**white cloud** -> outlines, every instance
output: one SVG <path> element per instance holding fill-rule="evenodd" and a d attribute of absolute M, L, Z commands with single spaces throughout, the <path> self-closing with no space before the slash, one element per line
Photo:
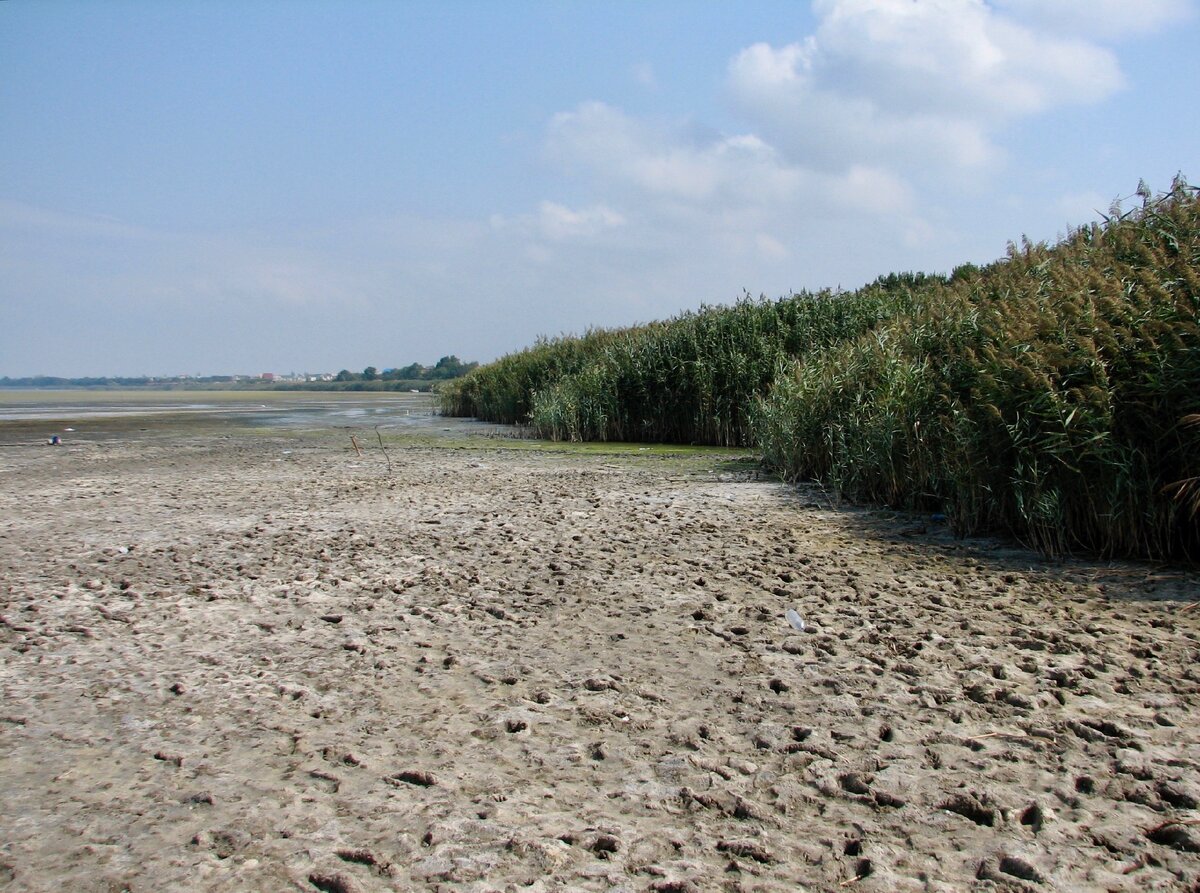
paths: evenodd
<path fill-rule="evenodd" d="M 704 137 L 685 127 L 667 127 L 637 119 L 602 103 L 586 103 L 573 111 L 557 115 L 551 122 L 547 139 L 551 156 L 569 169 L 584 172 L 600 193 L 623 204 L 620 215 L 603 204 L 584 214 L 544 202 L 539 213 L 544 235 L 566 230 L 594 231 L 599 222 L 624 224 L 636 220 L 643 225 L 656 218 L 665 226 L 700 226 L 711 232 L 758 231 L 800 215 L 812 218 L 841 213 L 866 214 L 879 218 L 910 215 L 915 205 L 913 190 L 903 178 L 881 165 L 852 162 L 824 171 L 792 163 L 759 136 L 710 134 Z"/>
<path fill-rule="evenodd" d="M 0 229 L 9 229 L 14 233 L 38 231 L 56 234 L 61 237 L 70 236 L 83 236 L 101 239 L 136 239 L 151 240 L 157 238 L 157 234 L 148 229 L 130 225 L 116 218 L 106 215 L 64 212 L 37 207 L 7 200 L 0 198 Z"/>
<path fill-rule="evenodd" d="M 538 221 L 540 231 L 548 239 L 559 241 L 582 237 L 590 237 L 606 230 L 622 226 L 626 222 L 623 216 L 604 205 L 598 205 L 578 210 L 574 210 L 563 205 L 544 200 L 539 206 Z"/>
<path fill-rule="evenodd" d="M 904 212 L 914 205 L 914 196 L 908 184 L 885 170 L 861 165 L 853 165 L 846 173 L 832 179 L 830 184 L 836 196 L 844 200 L 846 204 L 877 215 Z"/>
<path fill-rule="evenodd" d="M 529 255 L 540 262 L 550 258 L 548 243 L 564 246 L 570 244 L 580 245 L 594 243 L 625 226 L 627 222 L 623 215 L 604 204 L 576 208 L 544 199 L 538 204 L 536 212 L 509 217 L 497 214 L 490 216 L 490 226 L 494 233 L 521 238 L 537 244 Z"/>
<path fill-rule="evenodd" d="M 815 33 L 801 41 L 777 47 L 762 43 L 744 49 L 729 64 L 729 86 L 735 103 L 792 161 L 824 167 L 861 163 L 913 168 L 930 165 L 962 169 L 982 168 L 1001 157 L 992 136 L 1011 120 L 1067 104 L 1093 102 L 1112 94 L 1124 82 L 1115 58 L 1109 50 L 1077 38 L 1038 31 L 976 0 L 820 0 L 813 5 L 821 20 Z"/>
<path fill-rule="evenodd" d="M 1121 84 L 1116 61 L 1109 51 L 1081 40 L 1044 34 L 1022 25 L 978 0 L 825 0 L 817 5 L 826 12 L 815 37 L 816 66 L 827 83 L 834 80 L 839 88 L 869 96 L 900 111 L 968 116 L 1017 115 L 1040 111 L 1062 102 L 1089 101 L 1102 97 Z"/>
<path fill-rule="evenodd" d="M 1196 11 L 1193 0 L 1057 0 L 992 0 L 995 6 L 1035 26 L 1067 34 L 1111 40 L 1153 33 L 1167 26 L 1185 21 L 1193 17 Z"/>
<path fill-rule="evenodd" d="M 705 131 L 686 123 L 664 123 L 638 118 L 608 104 L 589 102 L 554 116 L 547 128 L 546 154 L 595 193 L 600 202 L 577 209 L 543 200 L 536 213 L 508 219 L 493 218 L 493 226 L 525 241 L 519 253 L 550 270 L 596 263 L 603 254 L 622 258 L 622 274 L 632 282 L 647 281 L 646 293 L 686 293 L 688 283 L 699 283 L 704 300 L 730 300 L 745 286 L 762 286 L 798 269 L 804 278 L 784 281 L 776 293 L 814 281 L 840 281 L 862 274 L 862 263 L 847 263 L 837 246 L 848 244 L 871 230 L 876 258 L 863 259 L 873 272 L 879 256 L 896 256 L 915 242 L 927 245 L 936 230 L 917 213 L 914 191 L 902 177 L 880 165 L 853 162 L 827 171 L 794 163 L 760 136 L 748 133 L 729 135 Z M 672 281 L 657 283 L 664 270 L 673 270 Z"/>
<path fill-rule="evenodd" d="M 635 119 L 616 108 L 597 102 L 588 102 L 574 110 L 556 115 L 550 124 L 547 142 L 549 155 L 572 170 L 581 168 L 611 184 L 618 184 L 649 195 L 692 203 L 764 201 L 794 196 L 800 184 L 800 173 L 783 163 L 774 149 L 754 135 L 702 139 L 689 134 L 684 126 L 664 127 Z"/>
<path fill-rule="evenodd" d="M 755 236 L 756 246 L 760 255 L 765 259 L 773 261 L 781 261 L 790 257 L 791 253 L 783 243 L 771 235 L 760 233 Z"/>

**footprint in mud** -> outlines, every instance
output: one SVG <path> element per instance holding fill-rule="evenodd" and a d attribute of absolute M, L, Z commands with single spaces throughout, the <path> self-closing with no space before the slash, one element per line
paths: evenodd
<path fill-rule="evenodd" d="M 424 787 L 436 786 L 438 782 L 437 778 L 430 772 L 419 770 L 405 770 L 383 778 L 387 784 L 398 787 L 403 784 Z"/>
<path fill-rule="evenodd" d="M 1040 804 L 1034 803 L 1029 806 L 1021 812 L 1019 819 L 1020 824 L 1031 829 L 1036 836 L 1043 828 L 1047 821 L 1047 815 Z"/>
<path fill-rule="evenodd" d="M 314 780 L 319 788 L 329 793 L 337 793 L 340 788 L 340 780 L 335 776 L 329 773 L 319 770 L 311 770 L 308 774 L 310 778 Z"/>
<path fill-rule="evenodd" d="M 340 849 L 334 852 L 338 858 L 345 862 L 365 866 L 380 874 L 387 876 L 392 874 L 393 868 L 391 862 L 380 858 L 374 853 L 366 849 Z"/>
<path fill-rule="evenodd" d="M 211 850 L 220 859 L 226 859 L 249 846 L 252 840 L 251 835 L 244 831 L 236 829 L 215 829 L 197 833 L 191 840 L 192 845 Z"/>
<path fill-rule="evenodd" d="M 1022 858 L 1007 854 L 1003 854 L 996 858 L 985 859 L 980 865 L 976 874 L 977 879 L 993 881 L 1003 887 L 1013 885 L 1014 879 L 1039 884 L 1045 883 L 1045 879 L 1039 871 L 1029 862 Z"/>
<path fill-rule="evenodd" d="M 843 791 L 853 795 L 865 796 L 871 794 L 870 779 L 864 777 L 858 773 L 851 772 L 839 775 L 839 783 Z"/>
<path fill-rule="evenodd" d="M 308 875 L 308 881 L 315 888 L 323 893 L 358 893 L 359 888 L 345 875 L 339 874 L 314 872 Z"/>
<path fill-rule="evenodd" d="M 997 811 L 992 807 L 983 803 L 980 798 L 966 793 L 960 793 L 954 795 L 939 805 L 939 808 L 962 816 L 981 826 L 993 827 L 997 820 Z"/>
<path fill-rule="evenodd" d="M 776 861 L 774 855 L 761 844 L 755 841 L 745 840 L 719 840 L 716 846 L 717 851 L 733 856 L 750 859 L 761 864 L 770 864 Z"/>
<path fill-rule="evenodd" d="M 1154 843 L 1174 849 L 1180 852 L 1193 853 L 1200 853 L 1200 840 L 1193 832 L 1194 822 L 1176 821 L 1167 821 L 1147 830 L 1145 834 L 1146 838 Z"/>
<path fill-rule="evenodd" d="M 353 753 L 329 746 L 322 749 L 321 755 L 324 760 L 335 765 L 343 765 L 355 767 L 363 767 L 363 761 Z"/>

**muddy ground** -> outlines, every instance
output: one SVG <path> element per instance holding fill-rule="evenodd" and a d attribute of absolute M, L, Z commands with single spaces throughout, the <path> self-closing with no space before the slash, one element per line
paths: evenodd
<path fill-rule="evenodd" d="M 710 456 L 603 455 L 506 449 L 488 440 L 466 449 L 390 442 L 391 472 L 377 447 L 357 456 L 340 433 L 281 436 L 213 431 L 173 436 L 132 430 L 49 448 L 11 428 L 0 445 L 0 889 L 25 891 L 730 890 L 1200 890 L 1200 608 L 1200 578 L 1180 568 L 1045 561 L 1010 544 L 954 540 L 936 523 L 834 506 L 819 493 L 751 479 Z M 786 608 L 804 617 L 804 632 L 788 625 Z"/>

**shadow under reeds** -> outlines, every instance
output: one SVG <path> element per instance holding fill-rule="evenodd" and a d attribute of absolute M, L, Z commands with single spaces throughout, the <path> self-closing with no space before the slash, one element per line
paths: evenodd
<path fill-rule="evenodd" d="M 940 516 L 848 503 L 814 482 L 783 487 L 783 500 L 799 513 L 813 513 L 816 517 L 835 521 L 845 533 L 868 540 L 911 557 L 924 554 L 974 562 L 980 571 L 1020 574 L 1040 580 L 1087 586 L 1100 596 L 1122 600 L 1176 602 L 1187 606 L 1200 604 L 1200 565 L 1195 563 L 1113 559 L 1083 553 L 1060 557 L 1047 556 L 1013 538 L 994 535 L 959 537 Z"/>

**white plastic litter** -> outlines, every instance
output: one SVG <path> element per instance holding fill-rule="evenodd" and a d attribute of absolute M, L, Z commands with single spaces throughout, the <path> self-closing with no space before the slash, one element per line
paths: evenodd
<path fill-rule="evenodd" d="M 785 617 L 793 628 L 799 631 L 805 631 L 805 622 L 795 610 L 789 608 L 785 613 Z"/>

